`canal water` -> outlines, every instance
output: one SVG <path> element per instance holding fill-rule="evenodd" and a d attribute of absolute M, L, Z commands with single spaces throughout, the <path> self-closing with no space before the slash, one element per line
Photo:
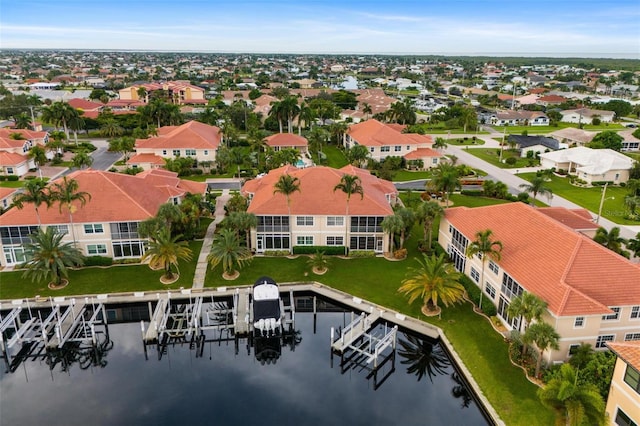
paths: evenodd
<path fill-rule="evenodd" d="M 53 357 L 25 360 L 12 372 L 7 372 L 2 364 L 0 376 L 0 425 L 7 425 L 266 425 L 489 425 L 463 379 L 438 341 L 401 331 L 397 335 L 396 352 L 373 374 L 372 365 L 364 363 L 342 364 L 341 356 L 330 353 L 330 327 L 343 327 L 350 322 L 350 313 L 327 309 L 334 312 L 296 312 L 294 333 L 276 345 L 257 341 L 228 339 L 219 333 L 196 347 L 177 338 L 162 348 L 143 345 L 139 321 L 108 324 L 109 338 L 100 339 L 98 351 L 89 352 L 71 348 Z M 137 316 L 126 310 L 119 310 L 118 317 L 125 311 L 125 317 L 133 320 Z"/>

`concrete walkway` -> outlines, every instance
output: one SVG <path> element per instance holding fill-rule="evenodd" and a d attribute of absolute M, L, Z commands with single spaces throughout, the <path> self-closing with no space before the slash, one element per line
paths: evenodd
<path fill-rule="evenodd" d="M 227 202 L 231 197 L 228 189 L 224 189 L 222 195 L 216 198 L 216 206 L 214 216 L 214 221 L 208 226 L 197 262 L 192 288 L 197 289 L 203 289 L 208 264 L 207 260 L 211 249 L 214 235 L 217 225 L 225 218 L 225 212 L 224 208 Z"/>

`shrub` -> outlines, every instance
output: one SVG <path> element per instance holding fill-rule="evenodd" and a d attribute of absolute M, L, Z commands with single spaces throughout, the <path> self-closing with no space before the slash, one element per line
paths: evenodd
<path fill-rule="evenodd" d="M 482 190 L 463 190 L 459 192 L 461 195 L 472 196 L 482 196 L 484 195 L 484 191 Z"/>
<path fill-rule="evenodd" d="M 505 161 L 506 164 L 511 165 L 515 165 L 517 161 L 517 158 L 515 157 L 508 157 Z"/>
<path fill-rule="evenodd" d="M 358 258 L 371 257 L 375 257 L 376 253 L 372 250 L 351 250 L 348 255 L 349 257 Z"/>
<path fill-rule="evenodd" d="M 37 176 L 30 175 L 32 176 L 26 176 L 22 179 L 26 180 L 24 181 L 28 180 L 32 180 L 37 178 Z"/>
<path fill-rule="evenodd" d="M 465 287 L 469 298 L 476 306 L 479 306 L 480 296 L 480 288 L 468 277 L 465 275 L 460 279 L 460 283 Z M 484 295 L 482 301 L 482 309 L 485 314 L 490 317 L 496 315 L 497 311 L 495 306 L 491 300 L 487 295 Z"/>
<path fill-rule="evenodd" d="M 192 169 L 192 171 L 191 171 L 193 175 L 202 175 L 204 173 L 202 169 Z"/>
<path fill-rule="evenodd" d="M 2 175 L 0 175 L 0 181 L 5 181 L 7 177 L 8 176 Z"/>
<path fill-rule="evenodd" d="M 11 175 L 7 177 L 7 180 L 10 181 L 18 181 L 19 179 L 20 178 L 16 175 Z"/>
<path fill-rule="evenodd" d="M 594 186 L 604 186 L 606 184 L 612 185 L 615 182 L 611 181 L 594 181 L 590 183 Z"/>
<path fill-rule="evenodd" d="M 322 252 L 326 255 L 345 255 L 345 246 L 294 246 L 293 251 L 294 254 L 314 254 L 317 252 Z"/>
<path fill-rule="evenodd" d="M 626 183 L 625 182 L 621 182 L 620 181 L 619 186 L 623 188 L 626 187 Z"/>
<path fill-rule="evenodd" d="M 402 259 L 406 258 L 407 254 L 407 249 L 403 248 L 394 251 L 393 255 L 395 259 Z"/>
<path fill-rule="evenodd" d="M 111 257 L 97 256 L 89 256 L 87 257 L 86 257 L 84 262 L 84 266 L 110 266 L 113 264 L 113 260 Z"/>
<path fill-rule="evenodd" d="M 526 203 L 528 203 L 530 198 L 529 194 L 525 192 L 522 192 L 517 195 L 517 200 Z"/>
<path fill-rule="evenodd" d="M 287 250 L 266 250 L 264 253 L 265 256 L 269 256 L 278 257 L 287 256 L 289 255 L 289 251 Z"/>

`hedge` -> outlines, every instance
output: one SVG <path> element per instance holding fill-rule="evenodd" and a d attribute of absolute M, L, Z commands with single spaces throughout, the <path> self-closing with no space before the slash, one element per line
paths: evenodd
<path fill-rule="evenodd" d="M 461 195 L 472 196 L 482 196 L 484 195 L 484 191 L 482 190 L 463 190 L 459 192 Z"/>
<path fill-rule="evenodd" d="M 84 266 L 110 266 L 113 264 L 113 260 L 111 257 L 95 256 L 90 256 L 85 258 Z"/>
<path fill-rule="evenodd" d="M 324 252 L 325 255 L 345 255 L 345 246 L 293 246 L 293 254 L 314 254 L 317 252 Z"/>
<path fill-rule="evenodd" d="M 15 175 L 9 175 L 8 177 L 7 175 L 7 180 L 10 181 L 17 181 L 19 180 L 19 176 Z"/>

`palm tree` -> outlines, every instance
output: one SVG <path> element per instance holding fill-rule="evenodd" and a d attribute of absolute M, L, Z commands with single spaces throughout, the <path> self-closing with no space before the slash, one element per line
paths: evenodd
<path fill-rule="evenodd" d="M 73 166 L 80 169 L 84 169 L 84 167 L 90 167 L 93 163 L 93 158 L 87 150 L 78 150 L 72 159 Z"/>
<path fill-rule="evenodd" d="M 316 253 L 310 257 L 307 263 L 311 266 L 314 273 L 321 274 L 325 273 L 328 268 L 329 263 L 329 259 L 325 256 L 323 251 L 316 251 Z"/>
<path fill-rule="evenodd" d="M 76 244 L 76 240 L 73 219 L 73 213 L 78 208 L 72 204 L 75 202 L 79 202 L 81 207 L 85 206 L 88 200 L 91 200 L 91 194 L 84 191 L 79 191 L 79 183 L 74 179 L 70 179 L 65 175 L 60 182 L 53 183 L 50 193 L 51 199 L 59 203 L 59 210 L 61 213 L 64 206 L 67 210 L 69 215 L 70 225 L 72 233 L 74 248 Z"/>
<path fill-rule="evenodd" d="M 81 117 L 79 113 L 70 117 L 68 124 L 69 128 L 73 131 L 74 135 L 75 145 L 78 145 L 78 131 L 82 130 L 85 126 L 85 120 Z"/>
<path fill-rule="evenodd" d="M 355 175 L 346 174 L 342 175 L 339 183 L 334 186 L 333 191 L 340 190 L 346 194 L 347 200 L 346 198 L 345 229 L 345 251 L 349 244 L 348 232 L 350 224 L 349 213 L 349 209 L 350 199 L 353 194 L 360 194 L 362 200 L 364 195 L 364 191 L 359 177 Z"/>
<path fill-rule="evenodd" d="M 622 244 L 626 243 L 626 240 L 620 236 L 620 227 L 614 227 L 609 231 L 602 227 L 599 227 L 596 232 L 593 239 L 596 242 L 614 252 L 622 255 L 624 251 L 622 248 Z"/>
<path fill-rule="evenodd" d="M 39 145 L 34 145 L 29 151 L 28 158 L 32 159 L 37 167 L 41 178 L 42 178 L 41 166 L 46 164 L 47 160 L 46 153 L 45 149 Z"/>
<path fill-rule="evenodd" d="M 582 342 L 579 346 L 577 346 L 571 355 L 569 360 L 569 364 L 575 368 L 579 370 L 583 368 L 591 359 L 594 353 L 594 350 L 591 344 Z"/>
<path fill-rule="evenodd" d="M 456 271 L 454 266 L 446 260 L 444 253 L 437 257 L 433 255 L 429 257 L 423 254 L 423 260 L 416 259 L 420 266 L 419 268 L 410 268 L 408 277 L 402 281 L 402 285 L 397 291 L 408 296 L 410 304 L 417 299 L 421 299 L 424 304 L 421 312 L 426 315 L 431 315 L 439 313 L 438 300 L 440 299 L 445 306 L 461 301 L 463 297 L 465 289 L 459 281 L 462 275 L 460 272 Z"/>
<path fill-rule="evenodd" d="M 400 248 L 404 248 L 404 243 L 414 225 L 416 220 L 416 216 L 413 210 L 409 208 L 404 207 L 396 210 L 395 215 L 398 215 L 402 219 L 403 227 L 400 232 Z"/>
<path fill-rule="evenodd" d="M 584 424 L 595 425 L 605 425 L 605 404 L 596 386 L 591 383 L 578 383 L 578 372 L 569 364 L 564 364 L 560 366 L 559 374 L 548 382 L 546 386 L 536 391 L 543 405 L 552 409 L 556 414 L 556 424 L 563 425 L 579 426 Z"/>
<path fill-rule="evenodd" d="M 292 126 L 293 120 L 298 114 L 300 110 L 298 103 L 298 97 L 291 95 L 286 97 L 280 101 L 280 107 L 282 110 L 283 117 L 287 119 L 287 129 L 288 133 L 292 133 Z"/>
<path fill-rule="evenodd" d="M 245 232 L 246 243 L 246 247 L 251 251 L 251 229 L 257 227 L 257 218 L 254 213 L 249 213 L 245 211 L 235 211 L 230 213 L 225 220 L 229 222 L 231 226 L 236 232 L 239 237 L 239 231 L 241 230 Z"/>
<path fill-rule="evenodd" d="M 527 329 L 524 335 L 525 340 L 531 342 L 535 343 L 539 351 L 536 364 L 535 377 L 539 377 L 540 370 L 542 363 L 542 359 L 544 352 L 548 349 L 559 350 L 559 345 L 558 343 L 560 336 L 552 326 L 544 322 L 537 322 L 530 325 Z"/>
<path fill-rule="evenodd" d="M 223 271 L 223 277 L 232 278 L 235 274 L 237 269 L 242 267 L 251 261 L 251 254 L 248 248 L 241 245 L 238 237 L 233 230 L 227 229 L 223 229 L 220 233 L 215 235 L 207 261 L 214 267 L 221 263 Z"/>
<path fill-rule="evenodd" d="M 39 207 L 45 203 L 48 209 L 52 203 L 51 195 L 46 189 L 46 182 L 41 179 L 33 179 L 25 181 L 21 192 L 13 198 L 13 204 L 16 208 L 21 209 L 23 208 L 25 203 L 34 204 L 36 214 L 38 221 L 38 225 L 41 226 L 41 220 L 39 212 Z"/>
<path fill-rule="evenodd" d="M 110 120 L 105 121 L 101 127 L 100 132 L 103 136 L 112 137 L 120 136 L 124 133 L 124 129 L 118 124 L 118 122 L 113 119 L 108 119 Z"/>
<path fill-rule="evenodd" d="M 31 242 L 25 245 L 25 251 L 30 254 L 30 259 L 21 266 L 27 268 L 23 274 L 23 278 L 27 278 L 31 277 L 32 281 L 36 281 L 49 280 L 54 286 L 60 288 L 63 284 L 63 279 L 68 279 L 68 267 L 83 265 L 83 257 L 80 251 L 70 243 L 62 243 L 63 234 L 53 227 L 47 227 L 46 230 L 39 229 L 30 236 Z"/>
<path fill-rule="evenodd" d="M 530 326 L 532 320 L 540 320 L 547 307 L 547 303 L 537 296 L 532 293 L 524 292 L 522 294 L 512 299 L 507 310 L 509 318 L 520 317 L 518 332 L 521 331 L 523 322 Z"/>
<path fill-rule="evenodd" d="M 271 107 L 268 113 L 269 117 L 273 117 L 278 122 L 279 126 L 279 133 L 283 133 L 283 127 L 282 120 L 286 117 L 286 113 L 283 106 L 282 101 L 275 101 L 270 103 Z"/>
<path fill-rule="evenodd" d="M 389 252 L 393 254 L 395 247 L 395 235 L 399 233 L 403 230 L 405 226 L 400 216 L 394 214 L 387 216 L 382 220 L 381 225 L 383 231 L 389 235 Z"/>
<path fill-rule="evenodd" d="M 627 241 L 626 247 L 633 252 L 634 256 L 639 257 L 640 257 L 640 232 L 638 232 L 634 238 Z"/>
<path fill-rule="evenodd" d="M 367 103 L 363 103 L 363 106 L 362 111 L 365 115 L 365 121 L 369 119 L 370 114 L 372 114 L 372 110 L 371 106 Z"/>
<path fill-rule="evenodd" d="M 313 122 L 316 118 L 315 112 L 307 103 L 303 102 L 300 106 L 298 117 L 298 135 L 301 135 L 301 130 L 303 126 L 303 122 L 305 128 L 313 124 Z M 313 125 L 312 128 L 313 131 Z"/>
<path fill-rule="evenodd" d="M 355 165 L 353 166 L 361 167 L 363 163 L 365 163 L 369 156 L 369 151 L 367 147 L 363 145 L 353 145 L 346 153 L 346 156 L 350 164 Z"/>
<path fill-rule="evenodd" d="M 477 255 L 481 257 L 482 265 L 480 288 L 479 310 L 482 310 L 482 302 L 484 290 L 484 276 L 485 266 L 487 259 L 497 262 L 501 259 L 501 252 L 503 247 L 501 242 L 492 239 L 493 232 L 489 229 L 482 231 L 478 231 L 475 236 L 476 239 L 467 247 L 467 251 L 466 253 L 467 257 L 471 257 Z"/>
<path fill-rule="evenodd" d="M 444 213 L 444 209 L 436 201 L 428 201 L 420 204 L 416 210 L 416 216 L 419 223 L 423 224 L 424 230 L 424 240 L 429 242 L 428 243 L 429 250 L 431 248 L 432 240 L 432 232 L 433 224 L 437 218 L 441 217 Z"/>
<path fill-rule="evenodd" d="M 437 137 L 433 145 L 433 147 L 434 149 L 443 150 L 448 146 L 445 139 L 440 137 Z"/>
<path fill-rule="evenodd" d="M 32 121 L 28 114 L 23 112 L 15 116 L 15 128 L 18 129 L 30 129 L 32 125 Z"/>
<path fill-rule="evenodd" d="M 188 246 L 187 241 L 178 241 L 181 235 L 171 237 L 171 232 L 169 228 L 161 228 L 150 240 L 147 248 L 141 259 L 143 262 L 149 260 L 150 265 L 156 267 L 162 267 L 165 271 L 163 276 L 161 277 L 161 281 L 169 282 L 174 279 L 174 275 L 171 269 L 174 265 L 178 274 L 179 274 L 178 264 L 179 260 L 191 261 L 192 251 Z"/>
<path fill-rule="evenodd" d="M 530 326 L 532 320 L 540 321 L 543 314 L 547 306 L 547 303 L 532 293 L 525 292 L 522 294 L 512 299 L 507 309 L 507 313 L 510 318 L 520 317 L 518 329 L 521 333 L 523 322 Z M 523 341 L 522 350 L 522 358 L 525 355 L 527 344 Z"/>
<path fill-rule="evenodd" d="M 519 187 L 525 192 L 533 195 L 533 204 L 535 205 L 536 198 L 538 194 L 545 195 L 549 199 L 551 199 L 553 194 L 551 189 L 547 187 L 545 178 L 541 176 L 537 176 L 532 179 L 530 183 L 521 184 Z"/>
<path fill-rule="evenodd" d="M 71 119 L 80 113 L 67 103 L 61 101 L 59 102 L 55 102 L 48 107 L 43 108 L 42 115 L 42 119 L 47 122 L 54 124 L 55 127 L 62 125 L 67 139 L 69 139 L 68 124 Z"/>
<path fill-rule="evenodd" d="M 273 194 L 279 193 L 285 196 L 287 204 L 288 210 L 288 215 L 291 216 L 290 201 L 290 196 L 295 192 L 300 192 L 300 182 L 298 178 L 287 174 L 284 174 L 279 177 L 278 181 L 274 184 L 274 189 Z"/>
<path fill-rule="evenodd" d="M 451 164 L 444 163 L 440 163 L 433 170 L 432 179 L 427 183 L 427 187 L 443 193 L 445 200 L 445 206 L 449 207 L 449 196 L 460 186 L 459 173 L 458 169 Z"/>
<path fill-rule="evenodd" d="M 397 352 L 403 359 L 400 364 L 407 365 L 407 374 L 415 374 L 418 382 L 426 375 L 433 383 L 433 377 L 446 374 L 451 363 L 447 355 L 440 344 L 428 338 L 420 338 L 409 334 L 405 334 L 406 340 L 400 339 L 398 342 L 402 348 Z"/>

